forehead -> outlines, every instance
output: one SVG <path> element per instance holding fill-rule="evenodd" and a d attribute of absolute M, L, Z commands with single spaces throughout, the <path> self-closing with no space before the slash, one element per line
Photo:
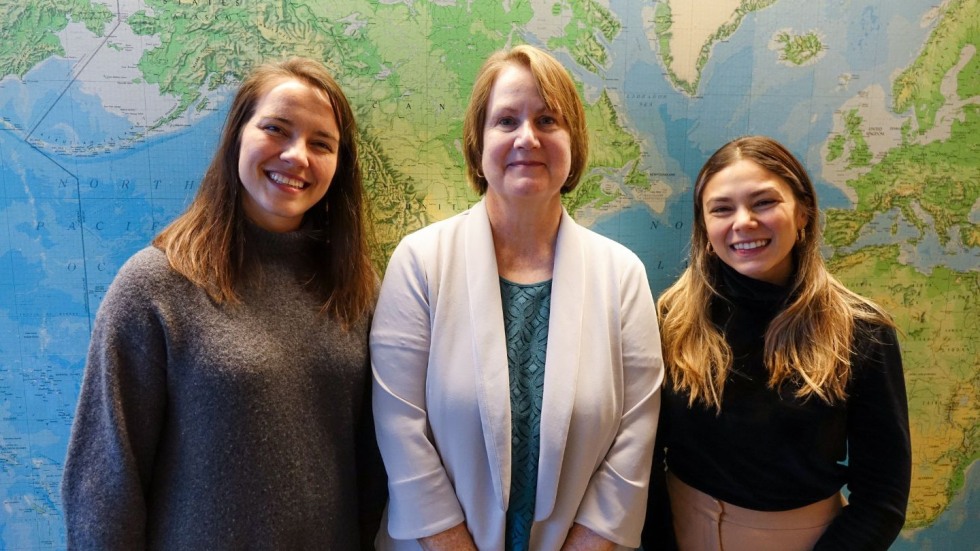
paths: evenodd
<path fill-rule="evenodd" d="M 718 172 L 707 181 L 702 192 L 701 202 L 712 200 L 736 200 L 743 197 L 748 197 L 762 193 L 775 192 L 785 197 L 792 198 L 794 194 L 790 185 L 779 176 L 751 160 L 741 159 Z"/>
<path fill-rule="evenodd" d="M 256 117 L 292 115 L 294 117 L 310 117 L 314 119 L 334 118 L 333 106 L 329 97 L 326 92 L 303 81 L 291 78 L 285 78 L 273 82 L 257 100 L 255 110 Z"/>
<path fill-rule="evenodd" d="M 529 68 L 517 63 L 506 63 L 501 69 L 494 81 L 488 100 L 488 106 L 491 110 L 496 106 L 523 101 L 532 100 L 543 105 L 545 102 L 538 88 L 537 82 Z"/>

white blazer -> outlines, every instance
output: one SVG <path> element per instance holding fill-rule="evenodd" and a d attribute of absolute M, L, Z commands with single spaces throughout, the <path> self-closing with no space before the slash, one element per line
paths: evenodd
<path fill-rule="evenodd" d="M 397 246 L 386 271 L 370 337 L 373 374 L 373 406 L 378 438 L 389 479 L 389 506 L 378 539 L 380 549 L 420 549 L 416 539 L 441 532 L 464 521 L 480 550 L 503 550 L 506 512 L 511 482 L 511 421 L 509 375 L 500 286 L 488 215 L 483 200 L 465 212 L 409 235 Z M 663 362 L 654 304 L 642 262 L 624 246 L 579 226 L 563 211 L 556 246 L 540 431 L 540 453 L 531 549 L 558 551 L 573 523 L 579 523 L 623 547 L 637 547 L 644 519 L 651 458 L 660 404 Z"/>

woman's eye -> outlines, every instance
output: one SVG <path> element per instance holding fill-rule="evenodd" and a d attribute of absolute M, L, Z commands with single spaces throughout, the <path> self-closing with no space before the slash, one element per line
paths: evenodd
<path fill-rule="evenodd" d="M 516 120 L 512 117 L 501 117 L 498 121 L 499 125 L 508 127 L 516 125 Z"/>

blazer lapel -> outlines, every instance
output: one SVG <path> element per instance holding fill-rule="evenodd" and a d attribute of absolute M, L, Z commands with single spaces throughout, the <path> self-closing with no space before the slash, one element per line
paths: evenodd
<path fill-rule="evenodd" d="M 579 228 L 567 213 L 563 211 L 556 247 L 546 358 L 544 391 L 540 427 L 540 448 L 535 510 L 535 520 L 540 521 L 550 516 L 555 505 L 566 442 L 570 424 L 579 368 L 580 348 L 586 344 L 582 329 L 584 296 L 586 292 L 584 273 L 586 262 Z"/>
<path fill-rule="evenodd" d="M 481 201 L 472 207 L 465 229 L 465 261 L 468 315 L 473 337 L 473 361 L 477 378 L 478 399 L 483 431 L 495 497 L 502 512 L 506 510 L 510 491 L 511 421 L 509 375 L 499 278 L 490 225 L 484 202 Z"/>

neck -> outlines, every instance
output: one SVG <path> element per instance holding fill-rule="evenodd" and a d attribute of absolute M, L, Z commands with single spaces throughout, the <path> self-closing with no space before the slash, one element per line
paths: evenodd
<path fill-rule="evenodd" d="M 534 283 L 551 279 L 554 265 L 555 247 L 562 212 L 560 201 L 544 205 L 524 204 L 517 206 L 512 204 L 502 205 L 488 197 L 486 204 L 491 227 L 499 276 L 516 283 Z"/>

